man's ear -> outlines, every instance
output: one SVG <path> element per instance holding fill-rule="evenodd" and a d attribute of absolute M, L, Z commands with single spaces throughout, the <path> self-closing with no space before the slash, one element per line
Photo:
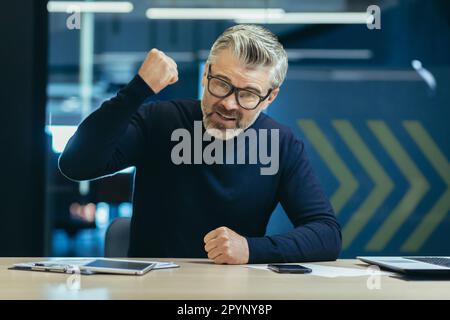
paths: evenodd
<path fill-rule="evenodd" d="M 202 88 L 205 88 L 207 80 L 207 72 L 209 65 L 206 63 L 205 63 L 202 76 L 201 84 Z"/>
<path fill-rule="evenodd" d="M 266 104 L 263 109 L 266 109 L 276 98 L 279 92 L 280 88 L 279 87 L 275 89 L 274 89 L 269 96 L 266 101 Z"/>

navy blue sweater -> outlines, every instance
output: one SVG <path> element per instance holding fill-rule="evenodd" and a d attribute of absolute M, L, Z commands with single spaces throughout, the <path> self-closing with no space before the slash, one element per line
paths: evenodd
<path fill-rule="evenodd" d="M 171 150 L 179 142 L 171 141 L 171 133 L 178 128 L 185 128 L 193 135 L 194 121 L 202 121 L 202 114 L 199 100 L 182 100 L 162 102 L 144 103 L 145 99 L 154 93 L 138 75 L 113 98 L 105 102 L 81 123 L 59 159 L 60 171 L 71 180 L 89 180 L 112 174 L 127 167 L 136 166 L 133 196 L 133 209 L 129 253 L 129 257 L 205 257 L 203 238 L 209 231 L 221 226 L 225 226 L 246 237 L 249 247 L 249 263 L 320 261 L 337 259 L 341 248 L 341 234 L 331 206 L 317 180 L 307 158 L 303 142 L 295 137 L 290 129 L 278 123 L 265 114 L 261 114 L 251 127 L 255 129 L 279 129 L 279 171 L 272 175 L 261 175 L 260 167 L 268 167 L 259 163 L 255 164 L 174 164 L 171 160 Z M 295 228 L 290 232 L 265 237 L 266 226 L 273 211 L 278 203 L 282 205 Z M 202 142 L 204 147 L 211 142 Z"/>

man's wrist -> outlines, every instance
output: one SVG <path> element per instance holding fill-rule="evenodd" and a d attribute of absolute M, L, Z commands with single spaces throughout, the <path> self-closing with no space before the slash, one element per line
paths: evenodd
<path fill-rule="evenodd" d="M 263 263 L 264 261 L 264 251 L 261 247 L 262 243 L 265 239 L 261 237 L 245 237 L 247 241 L 248 249 L 248 262 L 249 264 L 258 263 Z"/>
<path fill-rule="evenodd" d="M 138 73 L 134 77 L 127 85 L 124 89 L 125 90 L 135 97 L 139 99 L 144 99 L 149 96 L 154 95 L 155 93 L 152 89 L 144 80 Z"/>

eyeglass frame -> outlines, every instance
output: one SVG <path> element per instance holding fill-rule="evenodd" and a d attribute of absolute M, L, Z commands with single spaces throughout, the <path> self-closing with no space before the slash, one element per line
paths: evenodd
<path fill-rule="evenodd" d="M 207 85 L 208 91 L 210 94 L 217 98 L 224 99 L 233 94 L 234 92 L 236 100 L 236 101 L 240 107 L 246 110 L 255 110 L 261 103 L 262 102 L 267 99 L 274 89 L 273 88 L 269 89 L 268 93 L 264 96 L 262 96 L 250 90 L 236 87 L 227 81 L 219 77 L 211 75 L 211 64 L 209 64 L 208 69 L 207 79 L 208 81 Z M 238 95 L 240 91 L 244 91 L 249 92 L 255 95 L 260 99 L 256 106 L 252 108 L 246 108 L 241 105 L 239 101 Z M 217 79 L 225 83 L 232 88 L 231 89 L 225 96 L 217 96 L 216 94 L 212 93 L 209 86 L 210 86 L 210 80 L 213 79 Z"/>

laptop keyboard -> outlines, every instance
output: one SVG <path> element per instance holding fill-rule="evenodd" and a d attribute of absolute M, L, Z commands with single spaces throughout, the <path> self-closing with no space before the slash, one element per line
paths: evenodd
<path fill-rule="evenodd" d="M 449 258 L 431 257 L 407 257 L 403 257 L 410 260 L 411 260 L 428 263 L 436 265 L 450 268 L 450 260 Z"/>

